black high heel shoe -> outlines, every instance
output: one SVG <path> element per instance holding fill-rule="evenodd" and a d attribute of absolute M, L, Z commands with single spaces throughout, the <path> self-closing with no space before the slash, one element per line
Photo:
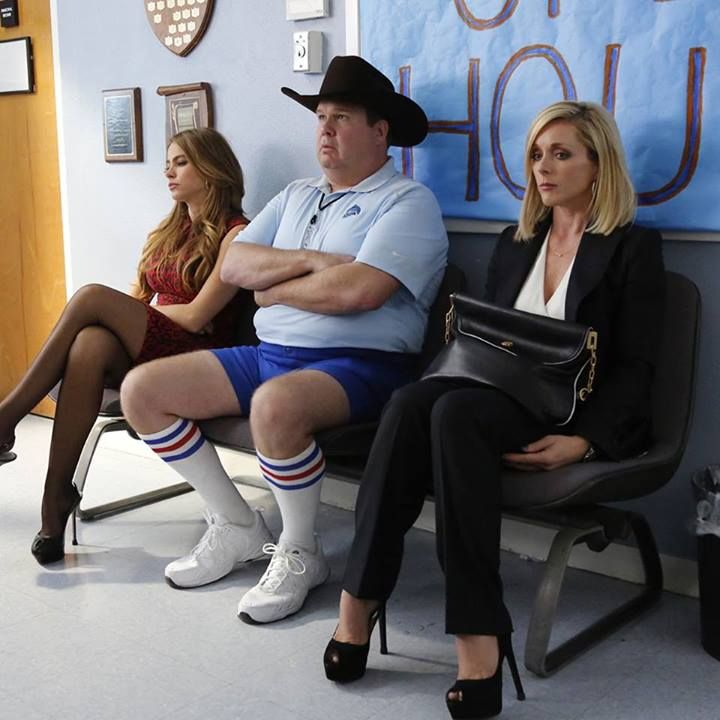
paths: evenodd
<path fill-rule="evenodd" d="M 75 517 L 74 512 L 80 503 L 81 497 L 73 485 L 73 489 L 77 497 L 72 501 L 64 518 L 62 534 L 54 536 L 48 536 L 38 533 L 33 540 L 31 547 L 31 552 L 39 564 L 43 565 L 58 561 L 64 558 L 64 545 L 65 527 L 70 516 L 73 515 L 73 537 L 76 537 Z"/>
<path fill-rule="evenodd" d="M 12 452 L 15 441 L 14 435 L 11 439 L 0 443 L 0 466 L 7 463 L 14 461 L 17 457 L 16 453 Z"/>
<path fill-rule="evenodd" d="M 358 680 L 365 674 L 371 637 L 375 626 L 379 622 L 381 646 L 380 650 L 381 654 L 387 654 L 386 618 L 384 602 L 372 612 L 368 620 L 368 641 L 362 645 L 346 642 L 337 641 L 334 637 L 330 640 L 326 648 L 323 659 L 326 676 L 329 680 L 342 683 Z"/>
<path fill-rule="evenodd" d="M 503 660 L 507 659 L 514 682 L 518 700 L 526 700 L 509 636 L 498 637 L 499 651 L 499 658 L 497 667 L 493 676 L 483 679 L 475 679 L 459 680 L 446 692 L 446 703 L 452 718 L 468 720 L 473 719 L 477 720 L 496 716 L 502 712 L 502 668 Z"/>

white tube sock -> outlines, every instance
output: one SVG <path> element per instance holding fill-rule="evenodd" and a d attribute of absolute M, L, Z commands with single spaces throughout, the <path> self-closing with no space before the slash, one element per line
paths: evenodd
<path fill-rule="evenodd" d="M 267 457 L 257 452 L 260 468 L 274 495 L 279 507 L 283 523 L 283 529 L 278 542 L 298 545 L 312 552 L 316 546 L 314 534 L 315 521 L 320 500 L 321 482 L 324 476 L 325 464 L 323 453 L 314 440 L 307 448 L 296 456 L 284 459 L 275 459 Z"/>
<path fill-rule="evenodd" d="M 244 500 L 222 466 L 214 446 L 206 440 L 195 423 L 189 420 L 180 418 L 163 430 L 154 433 L 138 435 L 148 446 L 184 479 L 197 490 L 213 514 L 221 514 L 232 523 L 240 525 L 249 526 L 254 523 L 255 516 L 253 511 Z"/>

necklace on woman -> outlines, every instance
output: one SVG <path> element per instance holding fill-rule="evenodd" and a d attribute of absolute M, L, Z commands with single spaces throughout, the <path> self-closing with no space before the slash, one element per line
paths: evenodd
<path fill-rule="evenodd" d="M 570 247 L 563 252 L 559 252 L 554 250 L 550 247 L 550 243 L 552 238 L 552 233 L 548 238 L 548 242 L 547 244 L 548 250 L 552 256 L 559 258 L 565 257 L 570 254 L 574 254 L 576 253 L 582 238 L 582 234 L 577 238 L 572 247 Z"/>

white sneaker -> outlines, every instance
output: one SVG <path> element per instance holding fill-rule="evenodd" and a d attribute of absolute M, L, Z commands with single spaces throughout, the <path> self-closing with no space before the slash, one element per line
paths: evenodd
<path fill-rule="evenodd" d="M 319 539 L 316 539 L 316 549 L 314 553 L 288 543 L 277 544 L 269 543 L 264 546 L 264 552 L 272 556 L 268 567 L 256 586 L 247 592 L 240 601 L 238 608 L 238 616 L 245 622 L 251 624 L 272 622 L 286 617 L 300 610 L 310 590 L 326 581 L 330 573 L 330 569 L 321 547 Z"/>
<path fill-rule="evenodd" d="M 263 557 L 264 545 L 273 539 L 260 513 L 256 510 L 253 526 L 247 527 L 231 523 L 223 516 L 206 510 L 204 515 L 209 527 L 199 542 L 189 554 L 167 565 L 165 569 L 165 577 L 172 586 L 180 588 L 195 587 L 211 583 L 222 578 L 239 565 Z"/>

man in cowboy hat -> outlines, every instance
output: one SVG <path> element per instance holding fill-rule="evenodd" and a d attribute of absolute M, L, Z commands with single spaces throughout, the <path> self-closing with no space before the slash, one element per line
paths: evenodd
<path fill-rule="evenodd" d="M 427 117 L 415 102 L 395 92 L 391 81 L 360 57 L 336 57 L 331 61 L 318 95 L 301 95 L 285 87 L 282 92 L 317 114 L 316 150 L 323 177 L 293 182 L 273 199 L 227 249 L 221 272 L 223 282 L 253 290 L 259 308 L 254 319 L 260 346 L 204 351 L 157 361 L 133 369 L 122 387 L 122 404 L 128 420 L 146 442 L 203 496 L 209 528 L 190 554 L 168 565 L 164 575 L 173 586 L 187 588 L 214 582 L 239 565 L 268 553 L 272 558 L 261 580 L 240 600 L 239 616 L 248 622 L 271 622 L 300 610 L 309 590 L 325 581 L 330 571 L 314 529 L 324 468 L 323 456 L 313 437 L 317 431 L 342 424 L 376 419 L 393 390 L 414 377 L 427 317 L 446 265 L 447 239 L 436 200 L 428 189 L 398 173 L 387 153 L 388 144 L 408 146 L 420 143 L 427 134 Z M 261 471 L 277 500 L 284 527 L 275 546 L 260 515 L 248 507 L 221 466 L 215 452 L 191 420 L 225 415 L 249 415 Z"/>

